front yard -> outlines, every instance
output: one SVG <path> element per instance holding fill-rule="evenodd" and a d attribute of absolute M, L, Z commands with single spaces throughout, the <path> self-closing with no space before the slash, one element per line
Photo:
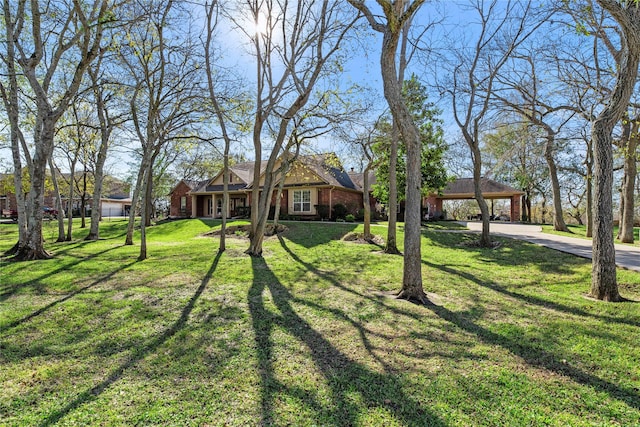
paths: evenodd
<path fill-rule="evenodd" d="M 101 242 L 81 241 L 87 231 L 76 228 L 75 242 L 46 244 L 55 255 L 53 260 L 23 263 L 0 262 L 0 425 L 302 425 L 389 426 L 640 425 L 640 304 L 632 302 L 611 305 L 586 298 L 590 280 L 590 264 L 586 260 L 505 238 L 495 251 L 470 246 L 471 234 L 423 230 L 423 284 L 434 304 L 422 307 L 391 298 L 402 282 L 402 258 L 382 254 L 378 246 L 340 240 L 348 233 L 361 230 L 361 224 L 288 222 L 286 233 L 266 239 L 263 260 L 244 255 L 247 243 L 241 235 L 230 237 L 227 252 L 217 255 L 217 238 L 202 236 L 219 222 L 183 219 L 149 228 L 149 260 L 137 262 L 138 246 L 123 246 L 124 221 L 103 222 Z M 622 296 L 640 302 L 640 274 L 618 271 Z M 0 223 L 0 251 L 15 244 L 16 225 Z M 56 224 L 46 225 L 45 238 L 54 241 Z M 374 233 L 385 236 L 385 227 L 374 225 Z"/>

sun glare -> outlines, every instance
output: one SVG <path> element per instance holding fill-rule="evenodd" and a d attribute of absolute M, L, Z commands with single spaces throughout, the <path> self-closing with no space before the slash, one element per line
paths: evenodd
<path fill-rule="evenodd" d="M 264 16 L 260 15 L 257 21 L 251 22 L 251 33 L 257 35 L 262 35 L 267 33 L 267 20 Z"/>

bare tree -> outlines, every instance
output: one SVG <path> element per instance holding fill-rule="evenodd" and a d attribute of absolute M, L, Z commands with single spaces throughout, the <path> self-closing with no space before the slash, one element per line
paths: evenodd
<path fill-rule="evenodd" d="M 489 211 L 481 190 L 482 166 L 482 159 L 480 135 L 488 115 L 497 77 L 517 47 L 531 35 L 544 21 L 544 17 L 530 23 L 533 13 L 531 2 L 499 2 L 494 0 L 487 3 L 478 0 L 473 7 L 479 16 L 480 28 L 474 34 L 478 35 L 473 47 L 457 49 L 454 55 L 454 61 L 451 65 L 451 81 L 441 84 L 441 90 L 450 96 L 454 118 L 469 148 L 473 165 L 474 192 L 481 214 L 483 223 L 480 246 L 490 246 Z"/>
<path fill-rule="evenodd" d="M 200 68 L 192 57 L 195 48 L 187 34 L 178 32 L 177 28 L 172 27 L 174 1 L 132 1 L 131 13 L 136 16 L 142 16 L 146 19 L 136 21 L 129 33 L 131 42 L 121 50 L 123 63 L 128 71 L 131 87 L 130 110 L 135 134 L 141 143 L 140 162 L 133 198 L 125 244 L 133 244 L 133 231 L 137 203 L 141 201 L 140 254 L 138 260 L 147 259 L 146 228 L 151 215 L 154 163 L 164 146 L 173 139 L 189 137 L 190 126 L 200 119 L 195 110 L 201 99 L 199 75 Z"/>
<path fill-rule="evenodd" d="M 220 84 L 216 81 L 222 72 L 214 67 L 214 60 L 218 54 L 214 40 L 216 33 L 220 16 L 221 16 L 219 0 L 214 0 L 209 3 L 205 4 L 205 10 L 207 21 L 206 31 L 204 44 L 205 68 L 209 99 L 213 109 L 224 142 L 224 146 L 222 154 L 223 162 L 223 194 L 221 216 L 222 214 L 222 220 L 218 251 L 223 252 L 226 248 L 226 235 L 227 219 L 229 208 L 230 151 L 233 139 L 228 125 L 233 122 L 230 116 L 234 114 L 234 108 L 224 108 L 224 101 L 229 95 L 225 93 L 230 91 L 239 92 L 239 89 L 231 89 L 229 83 L 225 88 L 220 88 Z"/>
<path fill-rule="evenodd" d="M 345 8 L 342 3 L 328 0 L 311 0 L 292 2 L 276 2 L 252 0 L 245 2 L 248 10 L 228 11 L 229 16 L 250 39 L 256 62 L 256 89 L 252 136 L 255 160 L 252 185 L 250 246 L 245 253 L 254 256 L 261 256 L 265 228 L 275 182 L 273 173 L 278 158 L 290 132 L 291 121 L 297 115 L 304 111 L 316 84 L 328 74 L 336 72 L 331 61 L 358 18 L 351 8 Z M 263 149 L 263 140 L 269 132 L 272 141 L 270 152 L 265 155 L 266 165 L 262 169 Z M 253 24 L 263 27 L 260 31 L 249 29 L 242 17 L 248 15 Z"/>
<path fill-rule="evenodd" d="M 494 92 L 494 96 L 508 108 L 517 113 L 532 125 L 541 129 L 544 133 L 545 146 L 544 155 L 547 164 L 551 186 L 554 212 L 553 221 L 554 229 L 558 231 L 570 232 L 564 220 L 558 170 L 555 157 L 558 149 L 557 136 L 561 130 L 573 117 L 575 113 L 575 107 L 553 100 L 557 93 L 552 93 L 550 97 L 545 92 L 544 86 L 553 87 L 540 79 L 536 58 L 540 56 L 540 52 L 534 51 L 528 52 L 521 52 L 514 55 L 514 71 L 502 73 L 497 79 L 505 89 L 512 89 L 516 94 L 511 98 L 512 93 Z"/>
<path fill-rule="evenodd" d="M 348 0 L 352 5 L 360 10 L 366 17 L 372 29 L 382 34 L 383 38 L 380 61 L 385 96 L 394 120 L 405 142 L 407 151 L 405 230 L 403 285 L 398 297 L 425 303 L 429 302 L 423 290 L 421 268 L 421 166 L 421 140 L 419 132 L 406 105 L 402 95 L 402 86 L 396 62 L 401 35 L 405 27 L 410 24 L 414 16 L 425 1 L 419 0 L 410 2 L 400 1 L 393 2 L 381 0 L 377 1 L 383 12 L 383 17 L 378 19 L 364 1 Z"/>
<path fill-rule="evenodd" d="M 640 60 L 640 8 L 633 2 L 609 0 L 597 0 L 599 5 L 610 13 L 617 24 L 620 35 L 619 64 L 616 74 L 616 84 L 608 99 L 608 102 L 592 123 L 591 133 L 594 149 L 594 227 L 591 296 L 598 299 L 608 301 L 621 301 L 616 278 L 615 252 L 612 229 L 613 225 L 612 208 L 613 166 L 612 132 L 628 107 L 636 82 Z"/>
<path fill-rule="evenodd" d="M 125 122 L 125 113 L 117 108 L 113 109 L 108 107 L 118 99 L 118 95 L 122 95 L 122 86 L 114 76 L 109 76 L 103 66 L 103 55 L 87 70 L 90 77 L 90 90 L 95 108 L 95 113 L 97 117 L 100 137 L 99 143 L 91 148 L 90 161 L 93 167 L 94 186 L 91 205 L 91 220 L 89 233 L 84 240 L 99 240 L 99 224 L 102 214 L 100 201 L 103 191 L 104 169 L 109 149 L 112 144 L 112 133 Z"/>
<path fill-rule="evenodd" d="M 96 0 L 92 2 L 73 1 L 69 4 L 49 3 L 42 6 L 38 0 L 12 2 L 5 0 L 3 4 L 3 14 L 7 35 L 6 41 L 7 48 L 2 58 L 14 75 L 20 72 L 26 80 L 35 100 L 36 117 L 34 131 L 35 148 L 29 167 L 31 185 L 22 217 L 27 230 L 20 234 L 15 260 L 50 258 L 50 254 L 44 249 L 42 230 L 45 173 L 49 158 L 52 154 L 56 123 L 68 108 L 80 86 L 87 67 L 101 52 L 100 45 L 104 26 L 111 18 L 108 0 Z M 18 90 L 10 88 L 1 92 L 7 93 L 12 115 L 11 125 L 19 128 L 16 106 L 13 96 Z M 72 64 L 73 72 L 64 88 L 60 88 L 64 81 L 59 75 L 63 64 Z M 19 144 L 12 144 L 13 150 L 19 150 Z M 11 78 L 10 86 L 17 82 Z M 14 159 L 20 155 L 14 152 Z M 27 33 L 27 26 L 32 30 Z M 16 172 L 22 168 L 16 167 Z"/>

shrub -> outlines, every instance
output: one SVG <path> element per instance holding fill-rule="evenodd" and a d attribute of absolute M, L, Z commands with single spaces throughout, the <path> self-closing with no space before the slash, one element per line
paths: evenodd
<path fill-rule="evenodd" d="M 352 214 L 348 214 L 345 216 L 345 220 L 348 222 L 354 222 L 355 220 L 355 216 Z"/>
<path fill-rule="evenodd" d="M 333 210 L 334 218 L 337 219 L 344 219 L 346 215 L 348 212 L 347 208 L 344 204 L 338 203 L 333 206 Z"/>

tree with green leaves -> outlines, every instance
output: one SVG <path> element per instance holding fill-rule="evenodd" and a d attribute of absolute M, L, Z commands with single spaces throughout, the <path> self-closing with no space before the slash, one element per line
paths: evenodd
<path fill-rule="evenodd" d="M 417 76 L 412 75 L 410 79 L 405 81 L 403 85 L 403 97 L 415 123 L 419 131 L 421 143 L 421 185 L 422 195 L 425 196 L 444 187 L 448 179 L 443 161 L 443 156 L 447 149 L 442 128 L 442 121 L 439 117 L 441 111 L 435 107 L 433 103 L 429 102 L 426 87 L 418 80 Z M 377 160 L 375 169 L 376 183 L 373 187 L 373 195 L 383 203 L 387 204 L 389 197 L 389 171 L 390 167 L 389 156 L 389 148 L 392 136 L 392 123 L 391 118 L 378 122 L 378 131 L 373 148 Z M 396 174 L 398 185 L 398 201 L 405 201 L 406 195 L 403 190 L 406 186 L 406 172 L 407 148 L 401 136 L 398 147 L 398 157 L 396 165 Z"/>

